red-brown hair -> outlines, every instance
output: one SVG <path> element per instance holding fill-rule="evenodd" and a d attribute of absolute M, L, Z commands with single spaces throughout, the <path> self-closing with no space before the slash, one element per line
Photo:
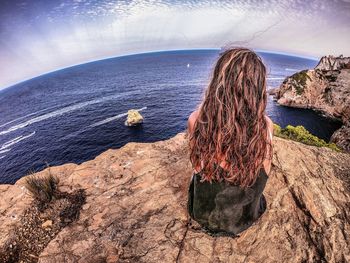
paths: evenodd
<path fill-rule="evenodd" d="M 268 125 L 265 116 L 265 110 L 267 102 L 266 87 L 266 68 L 258 55 L 249 49 L 243 48 L 235 48 L 225 51 L 221 54 L 215 66 L 212 77 L 199 110 L 198 117 L 189 138 L 190 148 L 190 159 L 194 168 L 198 166 L 202 168 L 201 173 L 202 181 L 223 180 L 245 187 L 249 187 L 255 182 L 264 160 L 272 151 L 267 149 L 272 145 L 267 139 Z M 230 166 L 224 173 L 218 163 L 218 156 L 223 156 L 223 160 Z"/>

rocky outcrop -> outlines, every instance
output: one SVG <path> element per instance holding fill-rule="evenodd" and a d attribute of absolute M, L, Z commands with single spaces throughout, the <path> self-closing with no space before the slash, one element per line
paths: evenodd
<path fill-rule="evenodd" d="M 330 117 L 339 119 L 345 124 L 350 120 L 350 57 L 336 57 L 328 56 L 322 58 L 314 70 L 304 70 L 286 78 L 280 87 L 273 92 L 279 104 L 292 107 L 307 108 L 317 110 Z M 350 133 L 346 125 L 344 125 L 333 138 L 341 137 L 346 140 L 333 140 L 341 148 L 350 152 L 350 138 L 345 135 Z"/>
<path fill-rule="evenodd" d="M 343 149 L 349 152 L 350 152 L 350 121 L 348 121 L 339 129 L 335 132 L 334 133 L 331 138 L 331 141 L 338 145 L 341 145 Z"/>
<path fill-rule="evenodd" d="M 134 110 L 132 109 L 133 110 L 128 110 L 127 115 L 127 120 L 125 121 L 125 125 L 128 126 L 134 126 L 143 123 L 143 118 L 141 114 L 140 114 L 138 110 Z"/>
<path fill-rule="evenodd" d="M 350 69 L 350 57 L 344 57 L 341 55 L 337 57 L 330 55 L 328 56 L 323 56 L 320 60 L 318 64 L 315 68 L 316 70 L 329 71 L 339 70 L 346 69 Z"/>
<path fill-rule="evenodd" d="M 274 137 L 273 165 L 264 194 L 267 200 L 267 210 L 255 224 L 236 238 L 211 236 L 202 231 L 199 226 L 189 219 L 186 211 L 187 189 L 192 172 L 188 157 L 187 141 L 183 133 L 169 140 L 153 143 L 130 143 L 117 150 L 108 150 L 94 159 L 79 165 L 68 164 L 44 170 L 40 174 L 50 173 L 60 178 L 59 191 L 72 192 L 82 188 L 86 194 L 86 202 L 81 209 L 79 219 L 63 228 L 42 250 L 36 259 L 40 263 L 83 262 L 256 262 L 350 262 L 350 154 L 334 152 L 327 148 L 318 148 Z M 7 244 L 15 226 L 19 224 L 25 210 L 31 206 L 31 198 L 23 187 L 23 178 L 14 185 L 0 185 L 1 197 L 0 251 Z"/>

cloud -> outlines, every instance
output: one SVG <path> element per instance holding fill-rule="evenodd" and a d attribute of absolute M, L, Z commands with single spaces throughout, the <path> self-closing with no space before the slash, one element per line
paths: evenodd
<path fill-rule="evenodd" d="M 81 0 L 60 2 L 39 0 L 25 3 L 20 10 L 14 7 L 16 3 L 2 5 L 0 10 L 0 89 L 21 80 L 63 67 L 112 56 L 156 50 L 219 47 L 234 44 L 247 45 L 254 48 L 296 53 L 301 55 L 320 56 L 328 53 L 350 55 L 350 48 L 346 43 L 350 43 L 350 1 L 328 1 L 324 0 L 298 1 L 279 1 L 275 0 L 261 1 L 256 0 L 250 1 L 237 0 L 225 1 L 170 1 L 164 0 L 140 1 L 95 1 Z"/>

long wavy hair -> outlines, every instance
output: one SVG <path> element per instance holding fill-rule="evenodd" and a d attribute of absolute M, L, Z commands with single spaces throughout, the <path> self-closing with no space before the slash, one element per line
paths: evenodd
<path fill-rule="evenodd" d="M 268 130 L 265 112 L 267 102 L 266 87 L 266 69 L 260 57 L 252 51 L 246 48 L 234 48 L 225 51 L 221 54 L 214 68 L 213 75 L 199 109 L 198 117 L 189 138 L 190 150 L 190 158 L 193 168 L 201 166 L 202 181 L 225 180 L 230 183 L 239 185 L 243 188 L 251 186 L 256 180 L 265 158 L 273 152 L 267 148 L 272 146 L 267 138 Z M 225 161 L 228 167 L 224 169 L 219 165 L 219 157 Z"/>

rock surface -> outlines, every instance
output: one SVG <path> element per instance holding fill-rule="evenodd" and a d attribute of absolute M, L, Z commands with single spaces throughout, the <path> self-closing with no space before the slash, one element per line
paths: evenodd
<path fill-rule="evenodd" d="M 322 58 L 314 70 L 304 70 L 286 78 L 283 83 L 274 93 L 276 99 L 279 104 L 292 107 L 307 108 L 314 109 L 322 112 L 327 116 L 339 119 L 345 124 L 350 120 L 350 57 L 337 57 L 327 56 Z M 349 125 L 344 125 L 331 140 L 341 148 L 350 152 L 350 138 L 345 136 L 350 133 Z"/>
<path fill-rule="evenodd" d="M 340 70 L 345 68 L 350 69 L 350 57 L 343 57 L 342 55 L 338 57 L 330 55 L 331 56 L 323 56 L 320 60 L 318 64 L 315 68 L 316 69 L 324 71 L 336 70 Z"/>
<path fill-rule="evenodd" d="M 187 140 L 182 133 L 169 140 L 153 143 L 130 143 L 117 150 L 108 150 L 94 159 L 79 165 L 69 164 L 50 168 L 50 172 L 60 178 L 59 189 L 67 192 L 82 188 L 86 190 L 86 203 L 82 208 L 79 219 L 61 230 L 44 249 L 39 256 L 38 262 L 44 263 L 79 262 L 263 262 L 350 262 L 350 154 L 334 152 L 327 148 L 318 148 L 274 137 L 274 147 L 273 166 L 264 193 L 267 200 L 267 210 L 257 222 L 237 238 L 210 236 L 201 231 L 197 223 L 189 221 L 186 209 L 187 189 L 191 175 L 191 166 L 188 160 Z M 24 179 L 20 179 L 15 185 L 1 185 L 0 248 L 5 245 L 6 239 L 25 209 L 31 205 L 31 200 L 23 186 Z"/>
<path fill-rule="evenodd" d="M 345 150 L 349 152 L 350 152 L 350 121 L 347 121 L 342 127 L 335 132 L 334 133 L 331 138 L 331 141 L 339 145 Z"/>
<path fill-rule="evenodd" d="M 135 125 L 143 123 L 143 118 L 141 114 L 140 114 L 138 110 L 135 110 L 131 109 L 133 110 L 128 110 L 127 115 L 127 120 L 125 121 L 125 125 L 128 126 L 135 126 Z"/>

